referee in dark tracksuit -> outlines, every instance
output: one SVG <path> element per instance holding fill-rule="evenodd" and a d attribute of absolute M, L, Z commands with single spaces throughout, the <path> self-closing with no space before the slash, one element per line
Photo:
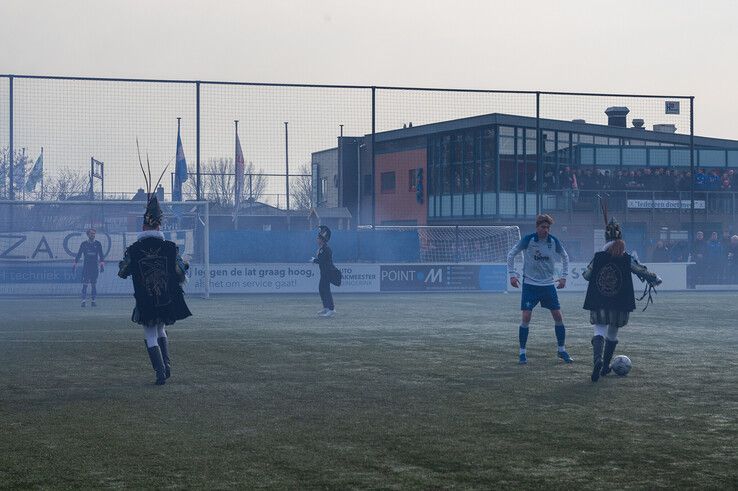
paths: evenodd
<path fill-rule="evenodd" d="M 319 247 L 316 257 L 312 258 L 312 262 L 319 265 L 320 272 L 319 291 L 323 308 L 318 314 L 323 317 L 333 317 L 335 314 L 335 308 L 331 291 L 331 284 L 330 280 L 335 268 L 332 257 L 332 251 L 328 245 L 331 235 L 330 229 L 326 226 L 320 226 L 317 238 L 317 242 Z"/>

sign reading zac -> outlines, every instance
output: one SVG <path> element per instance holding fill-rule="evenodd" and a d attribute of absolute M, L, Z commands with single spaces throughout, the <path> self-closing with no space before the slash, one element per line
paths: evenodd
<path fill-rule="evenodd" d="M 31 231 L 27 232 L 7 233 L 0 234 L 0 261 L 70 261 L 74 259 L 82 242 L 87 239 L 84 231 L 72 231 L 40 232 Z M 137 240 L 137 233 L 133 232 L 119 233 L 107 233 L 99 230 L 95 239 L 101 242 L 104 257 L 108 261 L 116 261 L 121 260 L 126 247 Z M 174 242 L 179 246 L 181 254 L 185 255 L 193 252 L 193 230 L 179 230 L 177 231 L 163 231 L 165 238 Z"/>

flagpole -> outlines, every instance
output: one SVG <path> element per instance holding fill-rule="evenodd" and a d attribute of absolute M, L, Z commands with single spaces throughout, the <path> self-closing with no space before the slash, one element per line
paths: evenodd
<path fill-rule="evenodd" d="M 234 120 L 235 126 L 235 138 L 234 173 L 235 178 L 234 187 L 234 230 L 238 230 L 239 211 L 241 190 L 239 185 L 239 181 L 238 162 L 237 164 L 238 156 L 238 120 Z"/>
<path fill-rule="evenodd" d="M 44 184 L 45 174 L 43 171 L 43 147 L 41 147 L 41 158 L 42 166 L 41 173 L 42 171 L 41 178 L 41 196 L 40 198 L 43 202 L 44 196 Z"/>
<path fill-rule="evenodd" d="M 23 178 L 22 195 L 22 199 L 25 200 L 25 194 L 26 182 L 28 175 L 26 168 L 25 155 L 25 147 L 22 147 L 22 151 L 23 169 Z"/>
<path fill-rule="evenodd" d="M 174 185 L 171 191 L 172 197 L 172 201 L 176 200 L 174 194 L 175 190 L 175 186 L 178 190 L 178 199 L 183 202 L 184 198 L 181 190 L 182 184 L 178 174 L 177 164 L 176 160 L 178 157 L 179 145 L 175 152 L 175 162 Z M 181 117 L 177 117 L 177 124 L 178 128 L 177 132 L 178 146 L 181 139 L 180 129 Z"/>

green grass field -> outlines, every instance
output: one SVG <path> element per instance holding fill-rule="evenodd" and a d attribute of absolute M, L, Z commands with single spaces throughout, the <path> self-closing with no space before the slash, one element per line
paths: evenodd
<path fill-rule="evenodd" d="M 99 309 L 80 309 L 75 299 L 1 299 L 0 337 L 0 488 L 383 488 L 390 489 L 467 488 L 698 488 L 729 489 L 738 487 L 738 368 L 735 293 L 658 294 L 654 307 L 633 314 L 631 325 L 621 330 L 619 352 L 630 356 L 635 366 L 627 378 L 611 376 L 591 384 L 591 330 L 581 294 L 568 293 L 561 296 L 574 365 L 564 365 L 555 356 L 555 339 L 549 312 L 536 309 L 528 344 L 529 366 L 517 366 L 518 295 L 449 294 L 337 295 L 337 318 L 317 319 L 318 295 L 254 296 L 188 300 L 195 316 L 169 329 L 174 374 L 166 385 L 157 388 L 144 346 L 142 330 L 129 321 L 132 299 L 101 299 Z"/>

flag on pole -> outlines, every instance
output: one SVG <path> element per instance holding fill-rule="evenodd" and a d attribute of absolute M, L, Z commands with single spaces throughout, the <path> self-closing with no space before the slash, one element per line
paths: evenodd
<path fill-rule="evenodd" d="M 182 201 L 182 185 L 188 178 L 188 171 L 181 138 L 179 122 L 180 117 L 178 120 L 178 130 L 177 139 L 176 158 L 173 194 L 172 199 L 174 201 Z"/>
<path fill-rule="evenodd" d="M 29 192 L 33 191 L 38 183 L 42 179 L 43 175 L 43 148 L 26 180 L 25 186 L 25 190 Z"/>
<path fill-rule="evenodd" d="M 234 208 L 234 221 L 236 220 L 237 214 L 240 206 L 242 193 L 243 193 L 244 175 L 245 165 L 244 158 L 237 130 L 237 120 L 236 123 L 235 156 L 235 185 Z"/>

